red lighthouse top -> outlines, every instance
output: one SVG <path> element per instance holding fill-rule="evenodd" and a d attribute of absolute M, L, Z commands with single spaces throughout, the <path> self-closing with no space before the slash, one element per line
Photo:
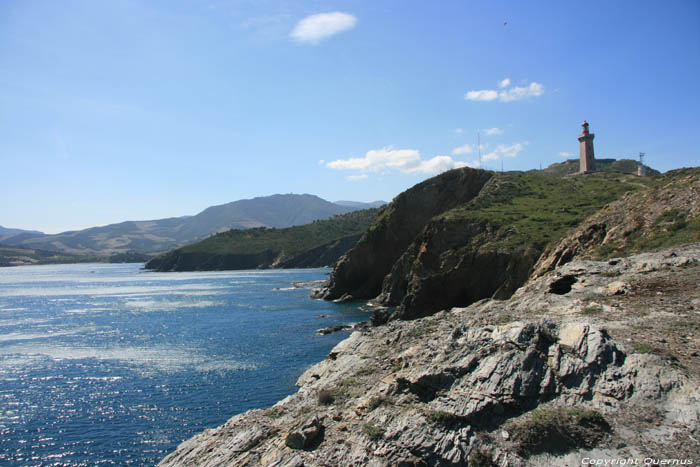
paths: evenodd
<path fill-rule="evenodd" d="M 581 133 L 585 135 L 589 134 L 589 126 L 588 122 L 584 120 L 584 121 L 582 124 L 583 129 L 583 133 Z"/>

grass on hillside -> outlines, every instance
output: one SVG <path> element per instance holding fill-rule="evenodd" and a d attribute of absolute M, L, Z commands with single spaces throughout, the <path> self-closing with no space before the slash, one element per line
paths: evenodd
<path fill-rule="evenodd" d="M 380 209 L 367 209 L 353 212 L 328 219 L 318 220 L 306 225 L 283 228 L 257 228 L 241 230 L 232 230 L 214 235 L 194 244 L 175 250 L 184 253 L 231 254 L 252 254 L 270 250 L 284 252 L 288 255 L 293 255 L 340 238 L 355 234 L 363 233 L 375 218 Z"/>
<path fill-rule="evenodd" d="M 488 248 L 498 249 L 503 248 L 534 247 L 542 250 L 547 244 L 564 236 L 568 230 L 574 227 L 608 203 L 621 197 L 625 192 L 638 191 L 654 184 L 654 177 L 642 178 L 624 174 L 600 173 L 562 177 L 556 177 L 540 172 L 519 173 L 511 172 L 496 175 L 484 189 L 480 195 L 471 202 L 443 214 L 445 221 L 470 220 L 485 222 L 495 227 L 482 242 Z"/>
<path fill-rule="evenodd" d="M 597 172 L 603 172 L 629 174 L 636 174 L 638 169 L 638 161 L 630 159 L 595 159 L 595 168 Z M 576 159 L 570 159 L 560 163 L 554 163 L 543 170 L 543 172 L 553 175 L 561 176 L 577 174 L 580 169 L 580 161 L 577 157 Z M 648 175 L 658 175 L 659 172 L 645 165 Z"/>

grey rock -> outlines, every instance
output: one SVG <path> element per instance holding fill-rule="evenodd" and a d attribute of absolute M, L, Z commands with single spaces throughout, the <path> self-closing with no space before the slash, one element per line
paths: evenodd
<path fill-rule="evenodd" d="M 606 303 L 608 288 L 611 274 L 629 285 L 637 275 L 648 279 L 670 268 L 686 268 L 681 262 L 700 260 L 700 244 L 674 248 L 675 255 L 648 253 L 610 262 L 572 261 L 527 282 L 508 300 L 486 300 L 412 321 L 393 320 L 351 335 L 332 350 L 329 358 L 309 368 L 297 381 L 299 390 L 267 411 L 256 410 L 237 415 L 220 427 L 208 430 L 185 442 L 161 462 L 161 466 L 198 465 L 242 465 L 437 466 L 468 465 L 472 456 L 481 456 L 500 466 L 579 465 L 582 456 L 604 455 L 612 458 L 647 453 L 652 445 L 659 452 L 674 452 L 672 441 L 700 430 L 700 381 L 697 375 L 687 374 L 657 354 L 633 352 L 625 343 L 614 340 L 609 328 L 581 313 L 587 300 L 597 299 L 602 313 L 614 313 Z M 536 410 L 558 407 L 593 410 L 614 423 L 614 432 L 596 448 L 574 447 L 567 453 L 539 453 L 526 458 L 518 450 L 517 426 Z M 550 285 L 565 276 L 576 278 L 564 294 L 553 293 Z M 317 401 L 320 390 L 333 391 L 334 401 L 326 406 Z M 640 426 L 639 414 L 655 414 L 650 426 Z M 631 326 L 628 321 L 616 325 Z"/>

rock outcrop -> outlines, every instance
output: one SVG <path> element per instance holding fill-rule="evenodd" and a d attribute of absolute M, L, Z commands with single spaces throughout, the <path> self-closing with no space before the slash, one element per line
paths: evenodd
<path fill-rule="evenodd" d="M 493 174 L 485 171 L 463 168 L 450 171 L 427 180 L 400 194 L 385 208 L 356 245 L 337 262 L 328 284 L 314 292 L 313 297 L 334 300 L 344 296 L 365 299 L 376 297 L 380 293 L 385 275 L 390 272 L 392 266 L 421 231 L 432 217 L 469 201 L 475 197 Z"/>
<path fill-rule="evenodd" d="M 698 463 L 700 427 L 700 312 L 700 243 L 603 262 L 574 260 L 527 282 L 508 300 L 486 300 L 412 321 L 393 320 L 383 326 L 356 332 L 335 347 L 326 360 L 308 369 L 298 380 L 299 391 L 268 409 L 246 412 L 181 444 L 161 465 L 372 466 L 508 465 L 513 466 L 581 465 L 582 459 L 678 459 Z"/>
<path fill-rule="evenodd" d="M 637 176 L 603 173 L 584 176 L 559 177 L 540 173 L 492 173 L 463 169 L 445 173 L 407 191 L 395 199 L 354 248 L 339 260 L 327 284 L 312 293 L 312 297 L 337 300 L 368 298 L 380 305 L 397 307 L 398 311 L 392 318 L 415 319 L 453 306 L 465 306 L 484 298 L 507 298 L 528 279 L 533 267 L 547 244 L 564 236 L 569 229 L 624 193 L 647 189 Z M 643 182 L 652 183 L 650 177 Z"/>

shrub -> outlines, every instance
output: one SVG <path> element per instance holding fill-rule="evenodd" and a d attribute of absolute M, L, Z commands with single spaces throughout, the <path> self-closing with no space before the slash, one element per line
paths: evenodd
<path fill-rule="evenodd" d="M 383 395 L 379 395 L 381 396 L 374 397 L 370 399 L 369 404 L 369 408 L 371 412 L 383 404 L 388 403 L 389 399 L 385 396 Z"/>
<path fill-rule="evenodd" d="M 318 396 L 318 402 L 323 405 L 331 405 L 336 400 L 332 391 L 327 389 L 320 389 L 322 390 L 318 391 L 317 398 Z"/>
<path fill-rule="evenodd" d="M 363 433 L 372 441 L 377 441 L 380 439 L 382 439 L 385 433 L 385 429 L 379 426 L 370 423 L 366 423 L 362 428 Z"/>
<path fill-rule="evenodd" d="M 512 428 L 518 451 L 521 455 L 526 456 L 543 452 L 562 453 L 579 447 L 591 448 L 600 442 L 610 430 L 610 426 L 601 414 L 593 410 L 586 409 L 560 408 L 542 408 L 534 410 L 525 420 L 518 423 Z"/>
<path fill-rule="evenodd" d="M 459 416 L 452 413 L 447 412 L 438 410 L 430 410 L 426 415 L 426 419 L 431 423 L 444 426 L 450 426 L 454 424 L 459 421 Z"/>

